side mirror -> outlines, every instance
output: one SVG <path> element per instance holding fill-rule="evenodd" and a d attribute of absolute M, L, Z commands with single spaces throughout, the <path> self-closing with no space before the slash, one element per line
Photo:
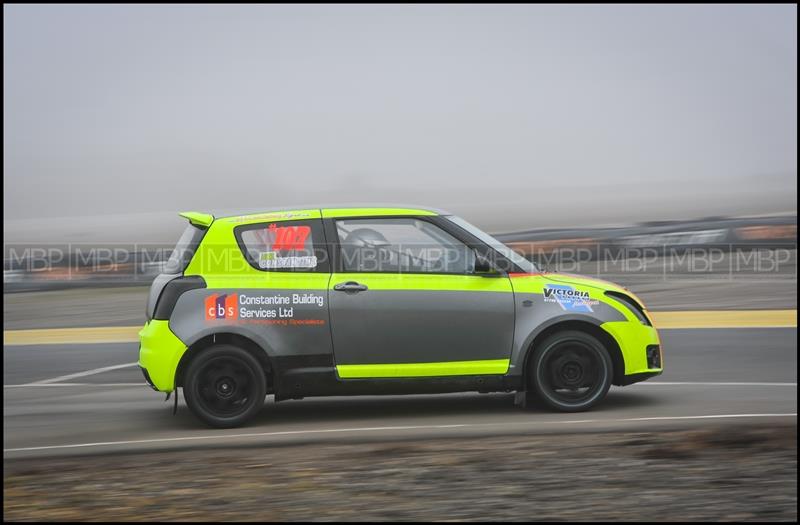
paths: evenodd
<path fill-rule="evenodd" d="M 476 251 L 475 254 L 475 260 L 474 273 L 478 275 L 489 277 L 498 277 L 504 275 L 492 265 L 491 261 L 482 254 Z"/>

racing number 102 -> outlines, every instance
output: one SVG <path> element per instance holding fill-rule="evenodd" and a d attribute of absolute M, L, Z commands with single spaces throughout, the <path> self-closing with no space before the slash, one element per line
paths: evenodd
<path fill-rule="evenodd" d="M 303 250 L 307 239 L 311 231 L 311 227 L 306 225 L 294 226 L 278 227 L 273 223 L 267 228 L 273 235 L 272 249 L 276 251 L 282 251 Z"/>

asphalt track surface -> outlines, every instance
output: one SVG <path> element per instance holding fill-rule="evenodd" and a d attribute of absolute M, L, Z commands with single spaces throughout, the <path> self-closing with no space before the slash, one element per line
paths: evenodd
<path fill-rule="evenodd" d="M 732 328 L 720 329 L 661 330 L 666 372 L 654 380 L 622 388 L 613 387 L 604 403 L 589 413 L 561 414 L 537 410 L 524 412 L 514 405 L 514 394 L 450 394 L 426 396 L 388 396 L 312 398 L 274 403 L 270 397 L 260 415 L 247 427 L 227 430 L 210 429 L 195 420 L 181 399 L 177 415 L 172 416 L 172 404 L 145 386 L 136 366 L 137 350 L 136 343 L 67 345 L 63 344 L 4 346 L 4 458 L 180 449 L 194 447 L 259 446 L 295 443 L 472 436 L 682 428 L 732 421 L 796 423 L 797 399 L 797 328 Z"/>

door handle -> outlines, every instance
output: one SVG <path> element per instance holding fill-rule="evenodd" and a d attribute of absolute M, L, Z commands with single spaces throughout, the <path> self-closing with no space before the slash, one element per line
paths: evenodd
<path fill-rule="evenodd" d="M 350 281 L 337 284 L 333 287 L 335 291 L 356 292 L 365 291 L 369 288 L 367 286 L 354 281 Z"/>

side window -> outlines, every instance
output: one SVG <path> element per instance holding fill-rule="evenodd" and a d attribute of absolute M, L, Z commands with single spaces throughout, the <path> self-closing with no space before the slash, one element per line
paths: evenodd
<path fill-rule="evenodd" d="M 239 246 L 247 261 L 255 268 L 262 271 L 306 272 L 329 272 L 330 268 L 321 221 L 317 220 L 300 220 L 298 221 L 281 221 L 239 226 L 234 231 Z"/>
<path fill-rule="evenodd" d="M 340 241 L 343 270 L 349 272 L 383 272 L 468 274 L 473 272 L 475 267 L 475 252 L 466 245 L 434 224 L 415 218 L 366 218 L 336 220 L 337 233 Z"/>

